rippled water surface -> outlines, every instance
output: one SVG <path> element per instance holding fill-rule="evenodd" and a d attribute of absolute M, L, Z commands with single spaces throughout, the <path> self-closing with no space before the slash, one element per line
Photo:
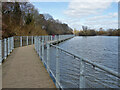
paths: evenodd
<path fill-rule="evenodd" d="M 86 37 L 82 37 L 76 36 L 78 37 L 75 37 L 69 40 L 64 42 L 59 45 L 60 47 L 65 49 L 66 50 L 71 52 L 81 57 L 88 59 L 92 61 L 108 67 L 112 69 L 117 71 L 118 69 L 118 37 L 100 36 L 96 36 Z"/>

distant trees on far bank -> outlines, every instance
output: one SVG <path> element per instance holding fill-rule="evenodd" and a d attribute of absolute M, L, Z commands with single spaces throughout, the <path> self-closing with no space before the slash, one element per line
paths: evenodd
<path fill-rule="evenodd" d="M 100 35 L 103 36 L 101 35 L 106 36 L 120 36 L 120 29 L 112 29 L 104 30 L 101 28 L 97 31 L 98 30 L 91 29 L 85 28 L 87 29 L 80 30 L 80 31 L 75 29 L 74 32 L 75 35 L 82 36 L 93 36 Z"/>

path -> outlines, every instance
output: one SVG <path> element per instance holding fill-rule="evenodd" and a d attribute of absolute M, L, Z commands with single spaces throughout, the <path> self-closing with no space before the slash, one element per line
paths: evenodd
<path fill-rule="evenodd" d="M 30 46 L 21 47 L 14 49 L 14 50 L 10 55 L 5 61 L 3 64 L 2 68 L 3 72 L 2 76 L 3 80 L 2 85 L 3 88 L 55 88 L 55 86 L 53 82 L 43 65 L 41 61 L 36 53 L 34 49 L 34 46 L 30 45 Z"/>

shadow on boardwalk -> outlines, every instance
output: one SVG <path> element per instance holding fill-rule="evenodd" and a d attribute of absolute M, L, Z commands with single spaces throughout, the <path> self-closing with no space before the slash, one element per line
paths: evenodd
<path fill-rule="evenodd" d="M 5 61 L 3 64 L 2 68 L 3 72 L 2 70 L 2 76 L 3 80 L 2 85 L 3 88 L 55 88 L 55 86 L 53 82 L 43 65 L 36 53 L 34 49 L 34 46 L 30 45 L 30 46 L 21 47 L 14 49 L 14 50 L 11 54 Z"/>

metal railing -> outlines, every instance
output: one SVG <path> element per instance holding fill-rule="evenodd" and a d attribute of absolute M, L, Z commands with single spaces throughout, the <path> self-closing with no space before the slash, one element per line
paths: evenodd
<path fill-rule="evenodd" d="M 8 55 L 12 52 L 14 48 L 19 47 L 35 44 L 35 49 L 40 58 L 44 64 L 49 74 L 52 78 L 55 83 L 57 88 L 120 88 L 120 74 L 104 66 L 98 64 L 89 60 L 83 58 L 70 52 L 63 49 L 51 43 L 56 42 L 64 40 L 70 38 L 71 38 L 75 35 L 58 35 L 60 36 L 54 35 L 56 36 L 18 36 L 6 38 L 2 40 L 0 40 L 0 62 L 1 64 L 2 60 L 6 59 Z"/>
<path fill-rule="evenodd" d="M 33 45 L 34 43 L 34 38 L 37 36 L 15 36 L 11 37 L 5 38 L 1 40 L 0 41 L 0 63 L 2 63 L 2 61 L 6 59 L 9 54 L 10 56 L 10 54 L 13 50 L 15 48 L 29 45 Z M 58 35 L 60 36 L 56 35 L 54 37 L 51 35 L 48 36 L 41 36 L 41 39 L 45 41 L 46 42 L 52 40 L 50 41 L 55 40 L 62 39 L 66 37 L 68 36 L 66 35 L 65 34 L 63 38 L 63 35 Z"/>
<path fill-rule="evenodd" d="M 7 56 L 9 56 L 11 52 L 12 52 L 14 48 L 25 46 L 34 44 L 34 36 L 14 36 L 12 37 L 5 38 L 1 40 L 0 41 L 0 63 L 3 63 L 1 62 L 7 58 Z"/>
<path fill-rule="evenodd" d="M 35 49 L 38 55 L 42 61 L 46 68 L 48 72 L 52 78 L 53 80 L 56 84 L 56 86 L 62 88 L 62 85 L 60 85 L 59 81 L 56 79 L 60 76 L 56 74 L 55 74 L 50 67 L 51 62 L 49 61 L 51 61 L 50 58 L 51 57 L 53 57 L 49 55 L 51 54 L 50 51 L 50 43 L 58 42 L 71 38 L 75 36 L 73 35 L 60 35 L 58 36 L 54 36 L 56 37 L 49 39 L 51 40 L 45 40 L 43 36 L 36 36 L 35 39 Z M 56 71 L 60 69 L 58 69 L 59 67 L 59 63 L 56 62 L 55 67 L 56 67 Z M 58 59 L 57 55 L 56 58 L 57 59 Z"/>
<path fill-rule="evenodd" d="M 10 38 L 6 38 L 2 40 L 0 40 L 0 62 L 1 64 L 3 60 L 7 58 L 8 54 L 9 56 L 12 51 L 13 51 L 14 47 L 14 37 L 8 37 Z"/>
<path fill-rule="evenodd" d="M 38 36 L 39 37 L 35 37 L 35 49 L 38 55 L 42 61 L 51 77 L 52 77 L 54 82 L 56 83 L 56 87 L 59 88 L 63 88 L 61 89 L 68 88 L 120 88 L 120 83 L 119 85 L 120 79 L 120 75 L 119 73 L 108 68 L 104 66 L 98 64 L 89 60 L 85 59 L 80 56 L 74 54 L 61 48 L 57 46 L 52 44 L 52 42 L 48 41 L 47 42 L 42 39 L 42 38 Z M 66 38 L 63 38 L 64 36 L 59 40 L 66 39 L 71 37 L 73 36 L 66 36 Z"/>

